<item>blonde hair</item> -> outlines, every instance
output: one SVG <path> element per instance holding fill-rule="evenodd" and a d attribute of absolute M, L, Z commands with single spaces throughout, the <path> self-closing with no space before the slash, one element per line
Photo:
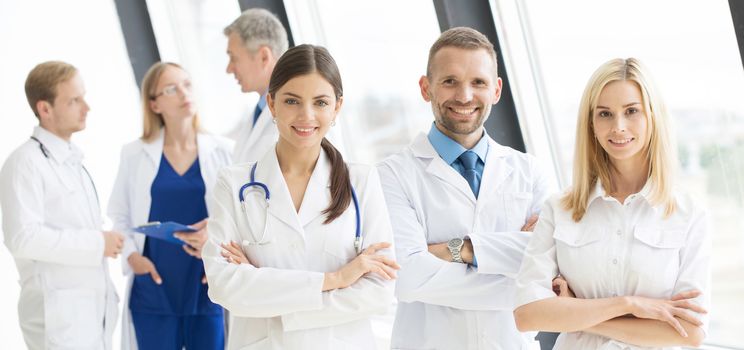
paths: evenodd
<path fill-rule="evenodd" d="M 171 62 L 157 62 L 149 68 L 142 81 L 141 92 L 143 119 L 143 132 L 141 139 L 147 142 L 152 142 L 158 135 L 160 130 L 164 125 L 164 121 L 162 115 L 151 110 L 150 102 L 155 99 L 156 89 L 161 76 L 168 67 L 174 67 L 185 71 L 182 66 Z M 193 119 L 193 126 L 196 131 L 200 130 L 198 112 Z"/>
<path fill-rule="evenodd" d="M 48 61 L 37 65 L 30 71 L 25 82 L 25 91 L 28 102 L 35 116 L 39 119 L 39 115 L 36 104 L 40 101 L 46 101 L 53 105 L 57 95 L 57 86 L 61 83 L 65 82 L 73 78 L 78 71 L 75 67 L 67 63 L 60 61 Z"/>
<path fill-rule="evenodd" d="M 666 218 L 676 210 L 676 203 L 672 194 L 674 175 L 677 166 L 676 145 L 671 135 L 669 117 L 662 99 L 652 81 L 647 69 L 637 58 L 610 60 L 596 70 L 587 84 L 581 100 L 577 125 L 572 189 L 563 197 L 561 202 L 565 209 L 572 211 L 572 219 L 577 222 L 581 220 L 587 209 L 589 198 L 599 178 L 605 191 L 609 193 L 613 187 L 612 179 L 610 175 L 610 158 L 598 142 L 593 130 L 593 117 L 599 96 L 606 85 L 616 81 L 632 81 L 637 84 L 641 92 L 647 120 L 648 130 L 644 150 L 649 165 L 648 179 L 651 185 L 649 200 L 653 205 L 664 205 Z"/>

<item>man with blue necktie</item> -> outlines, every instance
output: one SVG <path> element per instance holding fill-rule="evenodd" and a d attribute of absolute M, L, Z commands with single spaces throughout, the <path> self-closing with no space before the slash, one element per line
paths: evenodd
<path fill-rule="evenodd" d="M 229 57 L 229 62 L 226 70 L 228 74 L 233 74 L 244 93 L 255 92 L 260 95 L 259 100 L 251 115 L 251 119 L 243 122 L 239 128 L 233 155 L 233 163 L 239 163 L 254 161 L 263 156 L 275 143 L 278 137 L 278 132 L 272 123 L 273 117 L 270 111 L 266 106 L 266 99 L 270 78 L 276 63 L 280 57 L 288 48 L 288 39 L 287 32 L 278 18 L 270 12 L 264 9 L 253 8 L 245 11 L 228 26 L 223 30 L 228 39 L 227 53 Z"/>
<path fill-rule="evenodd" d="M 382 162 L 378 168 L 394 230 L 397 259 L 402 267 L 399 271 L 396 293 L 399 301 L 391 342 L 392 349 L 524 349 L 531 339 L 517 330 L 512 314 L 515 278 L 541 205 L 550 193 L 547 178 L 534 157 L 498 144 L 486 132 L 483 125 L 500 96 L 502 83 L 497 74 L 497 60 L 493 46 L 485 36 L 473 29 L 458 27 L 444 32 L 430 50 L 426 75 L 419 80 L 422 97 L 431 104 L 435 120 L 427 134 L 418 136 L 408 148 Z"/>

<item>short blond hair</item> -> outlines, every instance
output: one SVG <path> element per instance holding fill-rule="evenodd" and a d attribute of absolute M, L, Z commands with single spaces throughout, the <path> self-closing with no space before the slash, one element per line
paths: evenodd
<path fill-rule="evenodd" d="M 53 104 L 57 96 L 57 86 L 73 78 L 78 71 L 73 65 L 60 61 L 48 61 L 39 64 L 30 71 L 25 82 L 25 91 L 28 102 L 35 116 L 40 117 L 36 106 L 39 101 L 46 101 Z"/>
<path fill-rule="evenodd" d="M 169 62 L 156 62 L 147 71 L 142 81 L 141 94 L 143 118 L 143 132 L 141 139 L 147 142 L 153 141 L 158 135 L 160 130 L 165 124 L 162 115 L 153 111 L 149 103 L 155 99 L 156 89 L 161 76 L 168 67 L 174 67 L 184 71 L 183 67 L 175 63 Z M 199 131 L 199 118 L 198 113 L 194 116 L 193 125 L 195 131 Z"/>
<path fill-rule="evenodd" d="M 497 76 L 497 54 L 493 45 L 486 36 L 474 29 L 467 27 L 454 27 L 443 32 L 430 48 L 427 65 L 427 69 L 426 74 L 428 78 L 431 78 L 433 59 L 437 52 L 446 47 L 452 47 L 469 50 L 475 50 L 482 49 L 486 51 L 492 59 L 494 64 L 494 76 Z"/>
<path fill-rule="evenodd" d="M 677 165 L 676 146 L 672 135 L 669 117 L 662 99 L 655 86 L 647 69 L 637 58 L 613 59 L 600 66 L 591 77 L 584 91 L 579 108 L 577 126 L 572 189 L 561 199 L 565 209 L 572 211 L 572 218 L 577 222 L 581 220 L 589 205 L 588 200 L 599 179 L 604 189 L 608 194 L 613 186 L 610 174 L 610 158 L 598 142 L 593 130 L 593 117 L 599 97 L 605 86 L 614 81 L 632 81 L 637 84 L 641 92 L 647 119 L 648 131 L 644 150 L 649 166 L 648 178 L 652 186 L 649 199 L 652 204 L 664 206 L 667 218 L 677 209 L 673 194 L 673 183 Z"/>

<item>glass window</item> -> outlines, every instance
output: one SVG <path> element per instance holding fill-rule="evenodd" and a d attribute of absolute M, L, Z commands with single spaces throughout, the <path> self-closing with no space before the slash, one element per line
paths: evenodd
<path fill-rule="evenodd" d="M 232 75 L 226 73 L 228 58 L 226 53 L 227 40 L 222 30 L 240 15 L 239 1 L 231 0 L 212 1 L 192 0 L 187 1 L 171 0 L 149 0 L 147 4 L 162 61 L 170 61 L 181 64 L 190 74 L 194 83 L 194 93 L 197 100 L 202 124 L 207 131 L 217 134 L 225 134 L 236 136 L 239 122 L 251 116 L 258 97 L 257 93 L 243 94 Z"/>
<path fill-rule="evenodd" d="M 565 186 L 570 178 L 578 105 L 585 85 L 593 71 L 601 64 L 612 58 L 636 57 L 644 61 L 653 74 L 675 123 L 682 167 L 681 186 L 699 198 L 708 211 L 713 243 L 713 281 L 711 321 L 707 343 L 744 348 L 744 337 L 741 332 L 744 327 L 744 285 L 741 281 L 744 274 L 744 222 L 740 214 L 744 209 L 744 76 L 727 1 L 645 1 L 601 2 L 586 0 L 567 2 L 517 0 L 523 10 L 523 23 L 530 23 L 527 39 L 534 42 L 533 50 L 547 102 L 546 111 L 549 115 Z"/>
<path fill-rule="evenodd" d="M 296 43 L 309 43 L 327 46 L 339 66 L 344 84 L 344 103 L 339 124 L 343 131 L 344 147 L 349 158 L 364 163 L 374 164 L 390 154 L 400 151 L 420 132 L 427 130 L 433 119 L 430 108 L 420 96 L 418 85 L 419 78 L 425 74 L 429 48 L 440 32 L 432 1 L 421 0 L 400 2 L 391 0 L 355 2 L 317 0 L 313 1 L 285 1 Z"/>
<path fill-rule="evenodd" d="M 0 34 L 0 46 L 5 54 L 0 58 L 0 94 L 3 98 L 3 125 L 0 129 L 0 161 L 4 162 L 8 155 L 30 137 L 33 127 L 39 123 L 28 106 L 24 90 L 25 77 L 36 64 L 50 60 L 63 60 L 79 68 L 87 91 L 86 99 L 91 108 L 87 118 L 87 128 L 73 136 L 73 141 L 82 148 L 85 154 L 84 162 L 95 181 L 100 198 L 103 214 L 116 174 L 121 146 L 139 136 L 142 124 L 138 91 L 126 49 L 114 1 L 81 0 L 70 2 L 43 0 L 18 2 L 4 1 L 0 3 Z M 16 349 L 25 348 L 18 323 L 17 306 L 19 291 L 17 271 L 13 259 L 3 246 L 0 250 L 0 279 L 4 285 L 0 306 L 0 327 L 3 331 L 3 348 Z M 110 264 L 111 274 L 120 296 L 123 289 L 119 260 Z M 119 339 L 118 329 L 114 339 Z"/>

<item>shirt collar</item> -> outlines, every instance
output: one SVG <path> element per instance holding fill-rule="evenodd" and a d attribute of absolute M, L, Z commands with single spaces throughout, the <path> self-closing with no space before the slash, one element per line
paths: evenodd
<path fill-rule="evenodd" d="M 447 164 L 452 165 L 458 158 L 461 154 L 468 150 L 454 140 L 443 133 L 436 127 L 435 123 L 432 123 L 428 136 L 430 142 L 439 155 Z M 481 162 L 485 163 L 486 158 L 489 148 L 489 138 L 484 130 L 483 135 L 477 144 L 470 150 L 477 154 Z"/>
<path fill-rule="evenodd" d="M 587 203 L 590 204 L 598 198 L 602 198 L 604 200 L 616 200 L 607 194 L 603 187 L 601 180 L 598 177 L 594 188 L 588 199 Z M 649 199 L 651 191 L 653 185 L 650 177 L 639 192 L 635 194 L 631 194 L 626 200 L 634 200 L 636 196 L 643 198 L 646 202 L 650 203 Z"/>
<path fill-rule="evenodd" d="M 257 108 L 263 111 L 267 103 L 267 94 L 262 94 L 259 99 L 257 103 Z"/>
<path fill-rule="evenodd" d="M 58 136 L 40 126 L 35 126 L 33 132 L 33 136 L 39 140 L 47 151 L 50 157 L 51 157 L 60 164 L 69 160 L 74 161 L 81 161 L 83 157 L 82 151 L 72 143 L 64 140 Z"/>

